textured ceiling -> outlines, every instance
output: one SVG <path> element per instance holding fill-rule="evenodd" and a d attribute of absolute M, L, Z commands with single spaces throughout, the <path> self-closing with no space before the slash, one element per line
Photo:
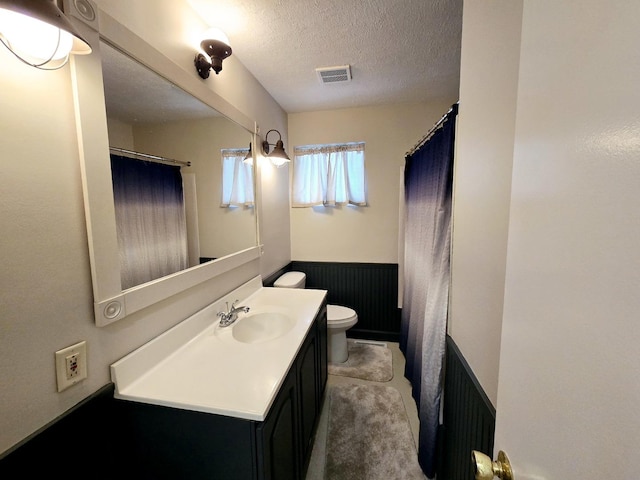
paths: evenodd
<path fill-rule="evenodd" d="M 235 55 L 288 113 L 382 104 L 423 101 L 446 98 L 457 98 L 459 82 L 460 44 L 462 21 L 462 0 L 187 0 L 209 25 L 219 27 L 227 33 Z M 325 85 L 320 83 L 315 68 L 351 65 L 352 82 Z"/>

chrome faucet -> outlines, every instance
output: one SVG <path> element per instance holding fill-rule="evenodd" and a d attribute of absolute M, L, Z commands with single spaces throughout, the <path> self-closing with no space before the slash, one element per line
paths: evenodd
<path fill-rule="evenodd" d="M 218 312 L 217 316 L 220 317 L 220 327 L 226 327 L 232 324 L 237 320 L 238 314 L 240 312 L 249 313 L 250 308 L 246 306 L 242 306 L 236 307 L 238 300 L 232 303 L 231 309 L 229 309 L 228 302 L 225 302 L 227 307 L 227 312 L 222 311 Z"/>

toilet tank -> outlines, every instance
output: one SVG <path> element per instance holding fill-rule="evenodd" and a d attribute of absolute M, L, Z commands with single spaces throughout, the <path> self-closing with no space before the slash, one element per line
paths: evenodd
<path fill-rule="evenodd" d="M 283 288 L 305 288 L 306 274 L 302 272 L 291 271 L 284 274 L 277 279 L 274 283 L 274 287 Z"/>

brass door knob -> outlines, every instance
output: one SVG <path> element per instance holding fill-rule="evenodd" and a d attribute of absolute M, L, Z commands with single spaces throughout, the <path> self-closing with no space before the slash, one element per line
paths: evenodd
<path fill-rule="evenodd" d="M 496 477 L 502 480 L 514 480 L 513 472 L 507 455 L 502 450 L 498 454 L 498 460 L 493 462 L 490 457 L 481 452 L 473 450 L 472 453 L 472 463 L 474 467 L 475 477 L 476 480 L 491 480 Z"/>

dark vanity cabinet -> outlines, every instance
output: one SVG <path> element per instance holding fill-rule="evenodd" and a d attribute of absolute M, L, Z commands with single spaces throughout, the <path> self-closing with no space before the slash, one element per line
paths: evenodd
<path fill-rule="evenodd" d="M 323 304 L 279 390 L 266 418 L 263 422 L 128 401 L 116 401 L 120 416 L 124 425 L 122 439 L 123 460 L 131 466 L 127 471 L 133 478 L 174 479 L 178 478 L 201 479 L 293 480 L 304 478 L 310 457 L 327 381 L 327 341 L 326 304 Z"/>
<path fill-rule="evenodd" d="M 299 478 L 301 459 L 297 453 L 300 441 L 299 414 L 300 410 L 299 403 L 299 390 L 297 386 L 295 372 L 290 371 L 265 421 L 257 424 L 257 464 L 260 468 L 256 471 L 258 479 L 274 479 L 293 480 Z"/>
<path fill-rule="evenodd" d="M 327 381 L 327 325 L 326 304 L 323 304 L 310 330 L 302 344 L 295 361 L 273 404 L 265 421 L 257 425 L 258 465 L 257 478 L 267 480 L 303 479 L 307 469 L 313 445 L 314 435 L 318 422 Z"/>
<path fill-rule="evenodd" d="M 298 400 L 300 426 L 298 430 L 301 437 L 298 443 L 300 449 L 300 453 L 299 457 L 303 460 L 308 459 L 311 453 L 314 429 L 321 399 L 317 396 L 317 375 L 318 353 L 319 347 L 317 342 L 318 338 L 317 333 L 315 338 L 307 338 L 302 347 L 296 363 L 297 384 L 299 401 Z M 302 468 L 306 471 L 306 463 Z"/>

